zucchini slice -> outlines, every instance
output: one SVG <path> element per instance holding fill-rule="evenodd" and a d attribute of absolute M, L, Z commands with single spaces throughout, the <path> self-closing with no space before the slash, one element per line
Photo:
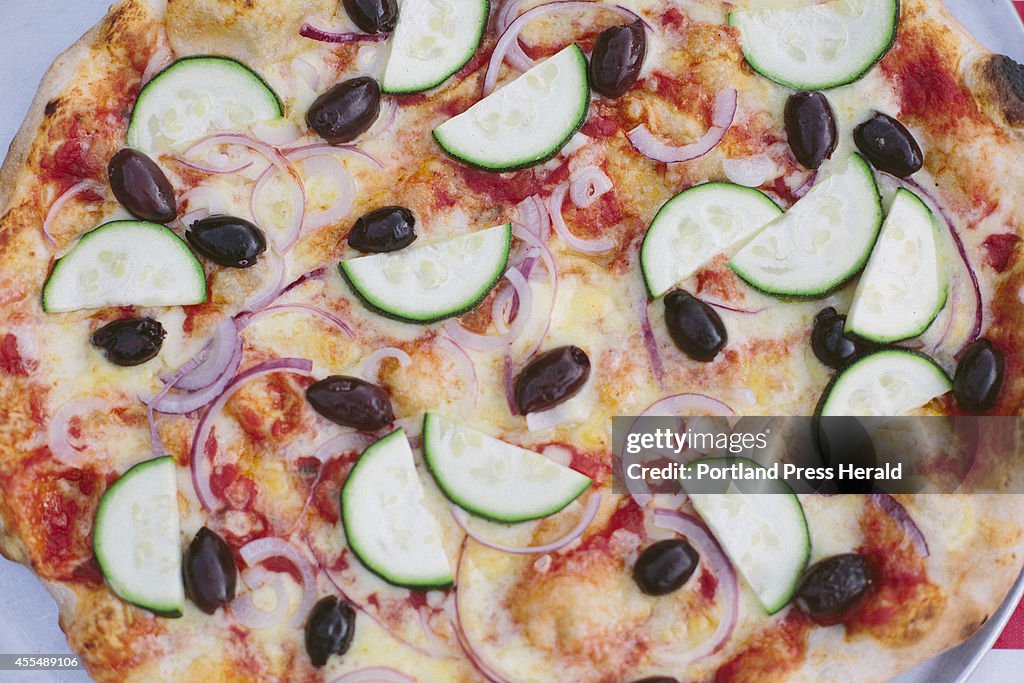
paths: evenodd
<path fill-rule="evenodd" d="M 230 58 L 217 56 L 194 56 L 177 60 L 148 82 L 140 92 L 130 119 L 127 136 L 129 146 L 151 155 L 197 140 L 211 133 L 246 130 L 256 123 L 282 117 L 282 105 L 277 95 L 261 77 L 244 65 Z"/>
<path fill-rule="evenodd" d="M 98 506 L 93 533 L 94 552 L 103 574 L 115 594 L 127 601 L 163 616 L 178 617 L 182 616 L 185 598 L 181 567 L 182 550 L 181 545 L 175 464 L 172 457 L 164 456 L 137 464 L 122 475 L 102 496 Z"/>
<path fill-rule="evenodd" d="M 767 293 L 786 297 L 821 298 L 840 288 L 862 269 L 874 246 L 882 223 L 881 198 L 871 169 L 861 156 L 853 154 L 832 173 L 818 183 L 783 216 L 767 226 L 728 262 L 733 271 L 752 286 Z"/>
<path fill-rule="evenodd" d="M 696 474 L 701 463 L 718 467 L 729 466 L 743 470 L 767 470 L 756 462 L 742 458 L 710 458 L 688 464 L 682 483 L 696 511 L 708 526 L 767 612 L 772 615 L 785 607 L 795 591 L 810 556 L 811 544 L 807 522 L 800 500 L 784 482 L 739 476 L 713 482 L 715 492 L 709 492 L 706 478 L 697 483 Z"/>
<path fill-rule="evenodd" d="M 533 165 L 553 157 L 572 136 L 584 121 L 589 107 L 590 93 L 587 77 L 587 60 L 578 45 L 572 44 L 553 56 L 539 63 L 511 82 L 434 129 L 433 135 L 443 150 L 454 158 L 485 170 L 508 171 Z"/>
<path fill-rule="evenodd" d="M 448 556 L 443 543 L 441 527 L 424 504 L 424 492 L 404 430 L 399 429 L 367 447 L 346 479 L 341 492 L 342 519 L 349 546 L 362 563 L 371 571 L 391 584 L 413 588 L 443 588 L 452 584 L 453 578 Z"/>
<path fill-rule="evenodd" d="M 771 80 L 796 90 L 821 90 L 842 86 L 860 79 L 884 56 L 894 42 L 900 14 L 900 0 L 832 0 L 822 3 L 809 2 L 799 7 L 779 7 L 756 10 L 731 12 L 728 22 L 739 29 L 743 53 L 752 68 Z"/>
<path fill-rule="evenodd" d="M 734 249 L 784 212 L 766 195 L 757 189 L 724 182 L 710 182 L 690 188 L 678 194 L 663 205 L 653 220 L 644 238 L 640 253 L 640 263 L 648 291 L 653 298 L 660 297 L 676 284 L 694 273 L 718 253 Z"/>
<path fill-rule="evenodd" d="M 846 332 L 880 344 L 896 342 L 917 336 L 928 328 L 945 305 L 948 290 L 946 274 L 940 258 L 938 246 L 940 237 L 937 224 L 931 212 L 921 199 L 908 190 L 900 188 L 897 192 L 879 238 L 857 286 L 845 327 Z"/>
<path fill-rule="evenodd" d="M 542 518 L 556 513 L 578 498 L 592 483 L 589 478 L 542 455 L 507 443 L 474 429 L 454 423 L 435 413 L 425 413 L 423 435 L 424 458 L 439 487 L 451 501 L 470 512 L 498 522 L 513 523 Z"/>
<path fill-rule="evenodd" d="M 934 398 L 951 391 L 952 383 L 945 371 L 928 356 L 912 350 L 893 348 L 870 353 L 856 360 L 836 374 L 822 395 L 816 413 L 825 416 L 899 416 L 926 404 Z"/>
<path fill-rule="evenodd" d="M 205 273 L 202 266 L 182 239 L 164 225 L 140 221 L 114 221 L 100 226 L 82 236 L 72 249 L 56 261 L 42 291 L 42 306 L 46 312 L 60 312 L 112 306 L 164 306 L 187 305 L 205 302 L 207 297 Z"/>
<path fill-rule="evenodd" d="M 372 310 L 387 317 L 408 322 L 429 323 L 456 316 L 475 307 L 490 291 L 506 270 L 511 246 L 511 224 L 505 224 L 431 244 L 416 245 L 394 252 L 374 254 L 343 261 L 339 264 L 340 271 L 355 293 Z"/>
<path fill-rule="evenodd" d="M 395 94 L 421 92 L 439 85 L 454 74 L 472 58 L 482 39 L 490 9 L 488 0 L 402 0 L 398 22 L 391 36 L 391 46 L 381 83 L 382 91 Z"/>

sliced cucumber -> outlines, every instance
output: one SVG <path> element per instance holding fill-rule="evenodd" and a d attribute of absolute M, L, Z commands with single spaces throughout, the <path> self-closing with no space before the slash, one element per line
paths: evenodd
<path fill-rule="evenodd" d="M 819 182 L 783 216 L 767 226 L 732 258 L 728 265 L 743 279 L 755 288 L 770 294 L 793 297 L 821 298 L 841 287 L 862 269 L 876 241 L 882 222 L 881 198 L 871 169 L 863 158 L 855 154 L 838 166 L 835 171 Z"/>
<path fill-rule="evenodd" d="M 686 470 L 690 477 L 681 481 L 695 509 L 708 526 L 767 612 L 772 614 L 782 609 L 789 601 L 809 560 L 811 546 L 806 517 L 798 498 L 783 481 L 749 479 L 741 474 L 714 482 L 719 491 L 709 492 L 706 480 L 698 483 L 695 477 L 701 463 L 716 467 L 730 466 L 740 470 L 765 470 L 761 465 L 743 458 L 712 458 L 691 463 Z"/>
<path fill-rule="evenodd" d="M 391 36 L 391 49 L 381 82 L 382 91 L 389 93 L 409 93 L 427 90 L 440 84 L 456 72 L 470 60 L 479 46 L 485 29 L 490 8 L 488 0 L 402 0 L 398 23 Z"/>
<path fill-rule="evenodd" d="M 743 51 L 752 68 L 771 80 L 794 89 L 822 90 L 844 85 L 860 79 L 884 56 L 894 41 L 900 14 L 899 0 L 832 0 L 824 3 L 810 2 L 798 7 L 779 7 L 757 10 L 731 12 L 728 22 L 738 28 Z"/>
<path fill-rule="evenodd" d="M 899 416 L 924 405 L 934 398 L 949 392 L 952 388 L 951 380 L 937 363 L 926 355 L 908 349 L 886 349 L 863 356 L 840 371 L 825 389 L 816 412 L 823 416 Z"/>
<path fill-rule="evenodd" d="M 939 256 L 938 243 L 939 238 L 938 225 L 931 212 L 921 199 L 911 192 L 901 188 L 897 192 L 877 242 L 858 284 L 845 327 L 846 332 L 879 343 L 891 343 L 915 337 L 926 330 L 945 305 L 948 289 L 945 269 Z"/>
<path fill-rule="evenodd" d="M 572 136 L 585 119 L 589 104 L 590 94 L 587 76 L 587 61 L 580 47 L 574 44 L 536 65 L 513 81 L 434 129 L 433 135 L 444 151 L 455 158 L 486 170 L 505 171 L 526 167 L 552 158 Z"/>
<path fill-rule="evenodd" d="M 115 306 L 164 306 L 187 305 L 205 302 L 207 295 L 205 274 L 202 266 L 182 239 L 164 225 L 139 221 L 114 221 L 100 226 L 84 235 L 70 251 L 56 261 L 42 291 L 42 308 L 48 312 L 63 312 L 81 309 Z"/>
<path fill-rule="evenodd" d="M 175 464 L 172 457 L 166 456 L 139 463 L 127 471 L 103 494 L 98 506 L 93 532 L 93 546 L 95 555 L 106 580 L 114 592 L 124 600 L 164 616 L 179 617 L 183 614 L 184 590 L 181 567 L 181 545 Z"/>
<path fill-rule="evenodd" d="M 342 518 L 349 546 L 362 563 L 371 571 L 390 583 L 411 588 L 439 588 L 451 585 L 453 580 L 449 559 L 444 547 L 440 525 L 424 504 L 424 492 L 404 430 L 398 429 L 368 447 L 362 454 L 343 485 L 341 496 Z"/>
<path fill-rule="evenodd" d="M 646 285 L 651 296 L 656 298 L 666 293 L 672 286 L 691 275 L 718 253 L 732 249 L 752 236 L 764 226 L 781 215 L 782 211 L 768 196 L 756 189 L 724 182 L 711 182 L 693 187 L 678 194 L 663 205 L 652 222 L 645 236 L 640 253 L 640 262 Z"/>
<path fill-rule="evenodd" d="M 275 119 L 283 114 L 279 98 L 261 77 L 239 62 L 225 57 L 213 56 L 196 56 L 179 59 L 161 72 L 144 86 L 137 99 L 127 131 L 127 141 L 129 146 L 149 154 L 168 150 L 199 139 L 212 132 L 242 131 L 259 122 Z"/>
<path fill-rule="evenodd" d="M 578 498 L 593 483 L 589 478 L 542 455 L 507 443 L 474 429 L 454 423 L 436 413 L 427 413 L 424 418 L 423 437 L 424 457 L 439 487 L 451 501 L 470 512 L 499 522 L 512 523 L 542 518 L 556 513 Z"/>
<path fill-rule="evenodd" d="M 511 246 L 511 224 L 505 224 L 473 233 L 464 234 L 441 242 L 410 247 L 399 251 L 365 256 L 341 262 L 339 268 L 353 290 L 369 308 L 385 316 L 404 321 L 424 323 L 433 322 L 458 315 L 476 306 L 487 294 L 501 277 L 507 265 Z"/>

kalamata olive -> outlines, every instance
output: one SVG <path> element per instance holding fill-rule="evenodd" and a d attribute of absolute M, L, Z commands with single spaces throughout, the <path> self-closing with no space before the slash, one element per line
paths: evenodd
<path fill-rule="evenodd" d="M 106 358 L 111 362 L 120 366 L 135 366 L 154 358 L 159 352 L 166 334 L 160 322 L 150 318 L 127 318 L 111 322 L 96 330 L 91 337 L 92 345 L 102 349 Z"/>
<path fill-rule="evenodd" d="M 590 84 L 593 90 L 609 98 L 619 98 L 637 81 L 646 52 L 646 37 L 642 22 L 638 21 L 631 24 L 610 27 L 599 34 L 594 44 L 588 70 Z"/>
<path fill-rule="evenodd" d="M 811 337 L 811 346 L 816 357 L 825 365 L 834 368 L 838 368 L 842 366 L 857 354 L 861 350 L 857 343 L 844 335 L 846 316 L 838 314 L 834 308 L 828 307 L 819 312 L 815 317 Z"/>
<path fill-rule="evenodd" d="M 389 395 L 380 387 L 358 378 L 334 374 L 309 386 L 306 391 L 306 398 L 316 412 L 334 423 L 364 431 L 375 431 L 393 422 L 394 414 Z"/>
<path fill-rule="evenodd" d="M 959 360 L 953 379 L 953 392 L 959 406 L 971 411 L 984 411 L 992 406 L 1001 388 L 1004 374 L 1004 358 L 1002 352 L 986 339 L 978 339 L 967 348 Z"/>
<path fill-rule="evenodd" d="M 415 219 L 411 211 L 403 207 L 389 206 L 372 211 L 360 217 L 355 223 L 347 238 L 349 246 L 361 252 L 374 253 L 392 252 L 409 246 L 416 238 L 415 229 Z"/>
<path fill-rule="evenodd" d="M 344 0 L 343 4 L 347 13 L 355 25 L 364 32 L 372 34 L 389 33 L 394 30 L 398 19 L 398 5 L 397 0 Z"/>
<path fill-rule="evenodd" d="M 819 91 L 803 91 L 792 94 L 785 105 L 784 120 L 788 141 L 795 158 L 804 166 L 811 169 L 817 169 L 836 149 L 838 136 L 834 113 L 826 97 Z"/>
<path fill-rule="evenodd" d="M 646 594 L 658 596 L 674 592 L 683 586 L 693 574 L 699 563 L 699 553 L 684 539 L 667 539 L 655 543 L 642 550 L 634 566 L 633 577 L 639 588 Z"/>
<path fill-rule="evenodd" d="M 165 174 L 155 162 L 143 153 L 129 148 L 123 148 L 110 159 L 108 166 L 108 179 L 114 196 L 127 210 L 139 219 L 161 223 L 169 222 L 176 217 L 177 206 L 172 186 Z"/>
<path fill-rule="evenodd" d="M 349 142 L 367 130 L 378 117 L 380 110 L 380 87 L 374 79 L 364 76 L 350 79 L 337 84 L 317 98 L 309 108 L 306 118 L 308 126 L 328 142 L 334 144 Z"/>
<path fill-rule="evenodd" d="M 665 320 L 670 336 L 677 347 L 691 358 L 698 361 L 707 362 L 714 359 L 727 342 L 727 331 L 720 317 L 712 307 L 683 290 L 674 290 L 665 297 Z"/>
<path fill-rule="evenodd" d="M 873 165 L 880 170 L 905 179 L 923 167 L 923 153 L 917 141 L 907 128 L 897 120 L 883 113 L 876 113 L 873 117 L 854 128 L 854 140 L 858 148 Z"/>
<path fill-rule="evenodd" d="M 312 663 L 317 668 L 324 666 L 331 654 L 344 655 L 350 647 L 355 633 L 356 617 L 355 609 L 349 602 L 340 600 L 333 595 L 322 599 L 315 604 L 306 623 L 305 632 L 305 646 Z"/>
<path fill-rule="evenodd" d="M 221 266 L 237 268 L 248 268 L 255 264 L 258 258 L 266 249 L 266 239 L 262 230 L 248 221 L 237 217 L 222 215 L 215 215 L 200 220 L 192 224 L 186 233 L 187 241 L 200 253 Z"/>
<path fill-rule="evenodd" d="M 797 588 L 794 598 L 795 605 L 819 625 L 832 625 L 841 621 L 851 608 L 855 606 L 872 585 L 872 572 L 867 560 L 859 554 L 850 553 L 833 556 L 820 561 L 808 569 Z"/>
<path fill-rule="evenodd" d="M 588 379 L 590 372 L 590 359 L 583 350 L 575 346 L 565 346 L 546 351 L 530 361 L 517 377 L 515 385 L 515 401 L 521 415 L 546 410 L 567 400 L 579 392 Z"/>
<path fill-rule="evenodd" d="M 210 614 L 231 602 L 235 596 L 237 572 L 233 556 L 226 542 L 216 533 L 204 526 L 198 532 L 186 550 L 183 563 L 183 575 L 186 591 L 192 601 L 201 611 Z"/>

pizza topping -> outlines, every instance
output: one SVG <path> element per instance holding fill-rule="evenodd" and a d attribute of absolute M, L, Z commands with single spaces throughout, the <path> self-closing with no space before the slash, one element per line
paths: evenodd
<path fill-rule="evenodd" d="M 225 215 L 214 215 L 192 223 L 185 235 L 189 243 L 204 256 L 221 266 L 235 268 L 248 268 L 256 264 L 258 258 L 266 249 L 266 239 L 262 230 L 252 223 L 243 219 Z"/>
<path fill-rule="evenodd" d="M 728 21 L 739 29 L 744 55 L 752 68 L 766 77 L 789 88 L 815 90 L 833 88 L 851 83 L 863 77 L 887 52 L 895 39 L 900 12 L 899 0 L 830 0 L 826 2 L 731 12 Z"/>
<path fill-rule="evenodd" d="M 853 134 L 857 147 L 874 166 L 880 170 L 901 178 L 907 178 L 922 168 L 924 160 L 923 153 L 918 142 L 907 128 L 897 120 L 883 113 L 877 112 L 874 116 L 856 127 Z"/>
<path fill-rule="evenodd" d="M 796 159 L 804 166 L 811 169 L 816 169 L 835 152 L 838 141 L 837 127 L 833 110 L 825 95 L 818 91 L 801 91 L 790 95 L 787 101 L 784 113 L 784 123 L 789 145 Z"/>
<path fill-rule="evenodd" d="M 628 25 L 611 27 L 601 32 L 596 39 L 592 52 L 588 72 L 591 86 L 594 91 L 609 98 L 617 98 L 623 95 L 638 79 L 646 52 L 646 35 L 642 21 L 639 20 Z"/>
<path fill-rule="evenodd" d="M 443 588 L 452 584 L 453 577 L 444 544 L 443 530 L 425 504 L 425 494 L 417 472 L 413 455 L 404 431 L 399 429 L 367 447 L 345 481 L 341 495 L 342 520 L 349 547 L 366 568 L 392 584 L 415 589 Z"/>
<path fill-rule="evenodd" d="M 811 335 L 811 342 L 812 350 L 817 358 L 826 366 L 838 369 L 844 365 L 862 350 L 858 342 L 844 335 L 846 316 L 837 313 L 834 307 L 826 307 L 815 316 L 814 325 Z"/>
<path fill-rule="evenodd" d="M 242 64 L 226 57 L 196 56 L 178 60 L 147 83 L 138 96 L 127 131 L 127 142 L 130 147 L 147 154 L 164 151 L 202 138 L 211 132 L 247 130 L 258 122 L 276 119 L 282 116 L 280 100 L 262 78 Z"/>
<path fill-rule="evenodd" d="M 554 189 L 548 200 L 548 208 L 552 226 L 560 239 L 573 250 L 592 255 L 606 253 L 615 248 L 615 242 L 611 237 L 605 236 L 590 240 L 581 238 L 573 234 L 566 224 L 562 211 L 564 200 L 570 188 L 568 183 L 562 183 Z"/>
<path fill-rule="evenodd" d="M 684 539 L 666 539 L 650 545 L 641 552 L 633 568 L 633 578 L 639 588 L 647 595 L 658 596 L 666 595 L 682 588 L 697 569 L 700 559 L 696 550 Z"/>
<path fill-rule="evenodd" d="M 443 241 L 409 247 L 396 252 L 373 254 L 343 261 L 339 265 L 340 271 L 359 298 L 372 310 L 383 315 L 408 322 L 429 323 L 456 316 L 477 306 L 488 294 L 505 271 L 511 250 L 511 225 L 505 224 L 484 230 L 459 235 Z"/>
<path fill-rule="evenodd" d="M 207 297 L 205 271 L 183 240 L 163 225 L 138 221 L 114 221 L 101 226 L 84 235 L 73 248 L 56 262 L 43 288 L 42 303 L 46 312 L 59 312 L 115 306 L 164 306 L 187 305 L 205 302 Z"/>
<path fill-rule="evenodd" d="M 961 356 L 954 375 L 953 384 L 954 397 L 960 407 L 973 412 L 982 412 L 989 409 L 995 401 L 1002 386 L 1004 373 L 1004 360 L 1002 352 L 987 339 L 979 339 L 968 346 Z"/>
<path fill-rule="evenodd" d="M 159 352 L 166 333 L 161 323 L 151 318 L 126 318 L 111 322 L 96 330 L 91 337 L 91 344 L 102 349 L 106 358 L 111 362 L 120 366 L 135 366 L 154 358 Z"/>
<path fill-rule="evenodd" d="M 934 360 L 923 354 L 900 348 L 889 348 L 867 354 L 847 366 L 836 375 L 825 389 L 816 411 L 823 416 L 898 416 L 913 410 L 950 391 L 951 381 L 944 371 Z"/>
<path fill-rule="evenodd" d="M 455 504 L 477 515 L 504 523 L 514 523 L 537 519 L 557 513 L 578 498 L 592 483 L 589 478 L 542 455 L 513 445 L 466 426 L 457 424 L 435 413 L 425 414 L 423 429 L 423 454 L 430 471 L 443 493 Z"/>
<path fill-rule="evenodd" d="M 678 679 L 667 676 L 651 676 L 640 679 L 636 679 L 630 683 L 679 683 Z"/>
<path fill-rule="evenodd" d="M 214 614 L 216 610 L 229 604 L 235 597 L 237 570 L 232 553 L 226 542 L 215 532 L 204 526 L 198 532 L 188 547 L 184 556 L 183 575 L 187 595 L 198 608 L 207 614 Z"/>
<path fill-rule="evenodd" d="M 716 97 L 712 114 L 711 125 L 703 136 L 693 143 L 681 146 L 673 146 L 660 141 L 649 129 L 645 123 L 629 131 L 627 137 L 636 149 L 645 156 L 654 160 L 667 163 L 683 162 L 700 158 L 716 148 L 732 125 L 737 110 L 738 94 L 736 90 L 729 88 L 721 91 Z"/>
<path fill-rule="evenodd" d="M 310 385 L 306 390 L 306 398 L 315 411 L 334 423 L 369 432 L 377 431 L 394 421 L 394 413 L 389 396 L 381 387 L 355 377 L 333 375 Z"/>
<path fill-rule="evenodd" d="M 56 247 L 57 243 L 54 237 L 53 229 L 56 217 L 64 206 L 73 199 L 81 195 L 86 195 L 81 199 L 92 202 L 102 201 L 105 195 L 103 186 L 94 180 L 86 179 L 75 183 L 53 201 L 49 208 L 42 224 L 42 234 L 51 247 Z"/>
<path fill-rule="evenodd" d="M 374 210 L 360 217 L 355 223 L 347 238 L 348 246 L 365 253 L 386 253 L 400 250 L 412 244 L 417 236 L 415 232 L 415 217 L 409 209 L 399 206 L 389 206 Z"/>
<path fill-rule="evenodd" d="M 674 290 L 664 298 L 666 326 L 670 336 L 677 347 L 692 359 L 704 362 L 711 362 L 725 346 L 728 339 L 727 331 L 723 322 L 718 314 L 712 307 L 683 290 Z"/>
<path fill-rule="evenodd" d="M 141 152 L 128 148 L 124 148 L 117 152 L 111 159 L 108 165 L 108 179 L 114 195 L 117 199 L 128 211 L 141 220 L 164 223 L 174 220 L 177 214 L 177 208 L 173 188 L 164 173 L 154 161 Z"/>
<path fill-rule="evenodd" d="M 522 415 L 547 410 L 566 401 L 576 395 L 583 387 L 590 375 L 591 363 L 587 354 L 577 346 L 565 346 L 549 350 L 537 356 L 522 369 L 515 381 L 515 396 L 516 406 Z"/>
<path fill-rule="evenodd" d="M 794 597 L 794 604 L 817 624 L 827 626 L 840 623 L 844 618 L 860 601 L 871 587 L 873 582 L 872 571 L 866 559 L 858 554 L 850 553 L 830 557 L 820 561 L 810 567 L 802 579 Z"/>
<path fill-rule="evenodd" d="M 105 578 L 114 592 L 123 599 L 163 616 L 178 617 L 182 615 L 184 599 L 184 585 L 182 580 L 178 506 L 175 463 L 172 457 L 164 456 L 138 464 L 123 474 L 103 495 L 98 506 L 93 533 L 93 548 Z"/>
<path fill-rule="evenodd" d="M 306 119 L 308 126 L 329 143 L 334 144 L 349 142 L 368 130 L 376 120 L 380 112 L 380 87 L 374 79 L 366 76 L 362 76 L 347 80 L 337 84 L 317 97 L 307 112 Z"/>
<path fill-rule="evenodd" d="M 343 0 L 344 7 L 349 17 L 358 28 L 370 34 L 389 33 L 394 30 L 398 21 L 399 9 L 397 0 Z"/>
<path fill-rule="evenodd" d="M 334 596 L 329 596 L 320 600 L 313 608 L 306 623 L 304 639 L 306 650 L 313 665 L 318 668 L 323 667 L 332 654 L 343 655 L 349 650 L 355 634 L 356 618 L 355 608 L 347 601 L 340 600 Z"/>

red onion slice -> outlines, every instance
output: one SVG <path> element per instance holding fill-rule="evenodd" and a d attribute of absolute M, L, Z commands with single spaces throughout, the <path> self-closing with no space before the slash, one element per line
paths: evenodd
<path fill-rule="evenodd" d="M 240 344 L 232 348 L 232 355 L 227 366 L 222 374 L 212 383 L 206 387 L 192 392 L 167 393 L 167 389 L 152 397 L 140 397 L 143 403 L 160 413 L 181 415 L 193 412 L 211 403 L 221 394 L 231 381 L 242 360 L 242 348 Z"/>
<path fill-rule="evenodd" d="M 468 527 L 468 513 L 456 506 L 452 506 L 452 515 L 458 525 L 469 537 L 487 547 L 502 552 L 518 555 L 543 554 L 556 551 L 568 546 L 581 537 L 585 531 L 595 519 L 602 501 L 602 493 L 593 493 L 589 498 L 579 521 L 571 531 L 559 539 L 542 545 L 521 547 L 510 546 L 491 541 L 479 535 Z"/>
<path fill-rule="evenodd" d="M 806 195 L 815 184 L 817 177 L 817 171 L 813 171 L 802 184 L 793 191 L 793 195 L 798 199 L 799 199 Z"/>
<path fill-rule="evenodd" d="M 394 669 L 383 667 L 369 667 L 346 673 L 332 680 L 331 683 L 417 683 L 414 679 Z"/>
<path fill-rule="evenodd" d="M 141 78 L 141 85 L 145 85 L 155 76 L 162 71 L 172 62 L 174 57 L 173 52 L 170 48 L 164 45 L 160 45 L 153 53 L 148 61 Z"/>
<path fill-rule="evenodd" d="M 641 154 L 657 161 L 669 163 L 689 161 L 703 156 L 711 151 L 721 142 L 734 119 L 737 108 L 737 90 L 729 88 L 720 92 L 716 98 L 713 113 L 711 126 L 701 139 L 691 144 L 680 146 L 672 146 L 661 141 L 643 124 L 631 130 L 627 135 L 630 141 Z"/>
<path fill-rule="evenodd" d="M 324 142 L 296 147 L 286 150 L 285 155 L 291 160 L 297 162 L 313 156 L 330 155 L 337 155 L 348 156 L 368 162 L 382 169 L 385 167 L 379 159 L 351 145 L 329 145 Z"/>
<path fill-rule="evenodd" d="M 333 437 L 317 447 L 313 457 L 325 464 L 334 457 L 354 451 L 360 452 L 373 443 L 374 439 L 368 435 L 358 432 L 352 432 Z"/>
<path fill-rule="evenodd" d="M 543 200 L 535 194 L 522 200 L 516 207 L 516 223 L 520 225 L 543 242 L 548 239 L 550 232 L 550 217 Z"/>
<path fill-rule="evenodd" d="M 650 358 L 652 370 L 659 383 L 664 379 L 665 373 L 664 365 L 660 353 L 657 341 L 650 322 L 648 307 L 649 303 L 645 294 L 640 297 L 638 304 L 641 312 L 641 329 L 645 347 Z"/>
<path fill-rule="evenodd" d="M 536 353 L 545 339 L 550 328 L 556 303 L 559 283 L 558 271 L 551 251 L 541 240 L 520 226 L 513 224 L 513 235 L 538 251 L 551 282 L 551 290 L 550 303 L 545 318 L 545 327 L 543 331 L 536 339 L 526 355 L 529 357 Z"/>
<path fill-rule="evenodd" d="M 265 629 L 281 623 L 287 615 L 289 604 L 286 586 L 283 578 L 280 573 L 272 572 L 261 567 L 257 567 L 243 571 L 243 580 L 250 587 L 250 591 L 235 598 L 230 604 L 230 610 L 235 619 L 240 623 L 250 629 Z M 252 593 L 268 585 L 271 587 L 276 597 L 275 607 L 269 611 L 260 610 L 255 605 L 252 597 Z"/>
<path fill-rule="evenodd" d="M 565 223 L 562 214 L 562 206 L 569 187 L 566 183 L 562 183 L 554 189 L 548 200 L 548 210 L 554 230 L 569 247 L 579 252 L 591 255 L 607 253 L 615 248 L 615 241 L 607 236 L 591 240 L 582 239 L 573 235 Z"/>
<path fill-rule="evenodd" d="M 384 347 L 372 353 L 364 359 L 359 368 L 358 372 L 362 377 L 376 381 L 382 361 L 386 358 L 393 358 L 399 362 L 400 367 L 404 368 L 411 364 L 412 360 L 408 353 L 401 349 L 396 347 Z"/>
<path fill-rule="evenodd" d="M 727 304 L 706 299 L 703 299 L 705 303 L 713 307 L 723 310 L 739 314 L 750 315 L 757 315 L 769 309 L 768 305 L 757 309 L 747 309 Z"/>
<path fill-rule="evenodd" d="M 312 370 L 312 361 L 295 358 L 278 358 L 260 363 L 234 377 L 215 401 L 200 419 L 190 449 L 190 467 L 193 486 L 200 503 L 207 512 L 213 512 L 221 506 L 210 486 L 210 476 L 212 469 L 212 464 L 206 456 L 206 444 L 213 426 L 213 421 L 226 403 L 244 384 L 253 379 L 276 372 L 286 371 L 308 377 Z"/>
<path fill-rule="evenodd" d="M 301 136 L 301 132 L 298 126 L 287 118 L 268 121 L 261 121 L 255 124 L 251 130 L 252 135 L 257 139 L 268 144 L 278 147 L 291 144 L 298 140 Z"/>
<path fill-rule="evenodd" d="M 233 357 L 239 348 L 240 342 L 237 328 L 234 321 L 229 318 L 221 321 L 215 328 L 212 339 L 197 356 L 203 354 L 203 360 L 190 371 L 182 375 L 174 383 L 175 388 L 187 391 L 194 391 L 208 387 L 227 372 Z M 170 383 L 170 378 L 165 378 L 165 383 Z"/>
<path fill-rule="evenodd" d="M 350 326 L 333 314 L 311 305 L 303 304 L 281 304 L 260 309 L 244 316 L 240 321 L 240 326 L 243 328 L 262 316 L 285 312 L 300 312 L 309 314 L 322 319 L 337 328 L 347 336 L 354 337 L 354 333 Z"/>
<path fill-rule="evenodd" d="M 922 532 L 906 509 L 889 494 L 879 493 L 869 494 L 870 500 L 889 516 L 890 516 L 905 534 L 919 555 L 923 557 L 929 557 L 929 548 L 926 540 Z"/>
<path fill-rule="evenodd" d="M 698 552 L 707 570 L 717 579 L 719 590 L 722 594 L 720 604 L 723 614 L 715 631 L 695 653 L 688 653 L 688 661 L 692 662 L 714 654 L 721 649 L 733 632 L 738 621 L 739 611 L 739 595 L 737 575 L 721 547 L 705 525 L 699 520 L 676 510 L 656 509 L 654 513 L 654 525 L 660 528 L 671 530 L 685 537 Z"/>
<path fill-rule="evenodd" d="M 333 27 L 326 24 L 317 17 L 309 17 L 304 22 L 299 31 L 300 36 L 322 42 L 340 44 L 354 42 L 381 42 L 387 39 L 388 35 L 384 33 L 376 34 L 370 34 L 352 31 L 340 32 Z"/>
<path fill-rule="evenodd" d="M 639 417 L 670 415 L 691 414 L 714 416 L 732 416 L 736 415 L 735 411 L 727 404 L 719 400 L 703 394 L 689 393 L 681 393 L 656 401 L 641 413 Z M 694 413 L 689 411 L 699 411 Z"/>
<path fill-rule="evenodd" d="M 503 385 L 507 402 L 511 416 L 519 415 L 518 405 L 515 396 L 515 383 L 513 375 L 513 364 L 510 354 L 506 353 L 503 360 Z"/>
<path fill-rule="evenodd" d="M 264 258 L 270 261 L 271 273 L 263 278 L 263 286 L 248 296 L 246 301 L 242 306 L 240 310 L 250 312 L 260 312 L 281 295 L 285 288 L 285 282 L 287 275 L 287 265 L 283 256 L 270 249 L 265 254 Z"/>
<path fill-rule="evenodd" d="M 764 154 L 742 158 L 727 158 L 722 160 L 723 171 L 728 179 L 735 184 L 756 188 L 764 184 L 778 172 L 775 162 Z"/>
<path fill-rule="evenodd" d="M 304 174 L 304 182 L 307 189 L 307 207 L 305 226 L 312 229 L 317 229 L 327 225 L 335 224 L 349 215 L 355 203 L 356 188 L 354 180 L 341 159 L 336 156 L 324 154 L 306 156 L 297 162 L 302 167 Z M 321 209 L 312 209 L 309 202 L 309 189 L 318 185 L 327 185 L 336 192 L 336 196 L 331 204 Z"/>
<path fill-rule="evenodd" d="M 588 208 L 598 199 L 613 188 L 613 183 L 602 169 L 595 165 L 590 165 L 572 174 L 570 178 L 570 197 L 574 204 L 581 208 Z"/>
<path fill-rule="evenodd" d="M 471 411 L 476 406 L 479 392 L 478 377 L 472 360 L 464 349 L 452 340 L 444 336 L 440 336 L 437 344 L 456 359 L 456 363 L 461 369 L 464 377 L 468 379 L 467 383 L 471 388 L 467 391 L 463 392 L 463 396 L 467 398 L 469 404 L 466 408 Z"/>
<path fill-rule="evenodd" d="M 246 564 L 253 567 L 270 558 L 281 557 L 291 562 L 300 571 L 302 588 L 302 601 L 288 623 L 293 627 L 299 627 L 303 626 L 316 599 L 316 579 L 311 562 L 291 543 L 276 537 L 265 537 L 246 544 L 240 549 L 239 554 Z"/>
<path fill-rule="evenodd" d="M 518 15 L 526 0 L 511 0 L 502 4 L 495 14 L 494 28 L 497 35 L 502 35 Z M 535 60 L 531 59 L 524 51 L 517 35 L 517 40 L 511 42 L 508 52 L 505 56 L 505 61 L 520 71 L 526 71 L 535 64 Z"/>
<path fill-rule="evenodd" d="M 102 200 L 105 196 L 104 186 L 96 181 L 87 179 L 74 184 L 59 196 L 51 205 L 44 219 L 42 226 L 42 234 L 51 247 L 56 247 L 57 243 L 52 235 L 51 231 L 55 217 L 62 207 L 78 195 L 89 192 L 99 196 Z"/>
<path fill-rule="evenodd" d="M 78 467 L 81 463 L 81 456 L 80 451 L 84 449 L 84 445 L 77 445 L 72 443 L 68 431 L 70 420 L 87 412 L 109 411 L 111 404 L 107 401 L 93 397 L 80 399 L 73 399 L 66 402 L 48 422 L 47 435 L 47 445 L 52 454 L 59 462 L 72 467 Z"/>

